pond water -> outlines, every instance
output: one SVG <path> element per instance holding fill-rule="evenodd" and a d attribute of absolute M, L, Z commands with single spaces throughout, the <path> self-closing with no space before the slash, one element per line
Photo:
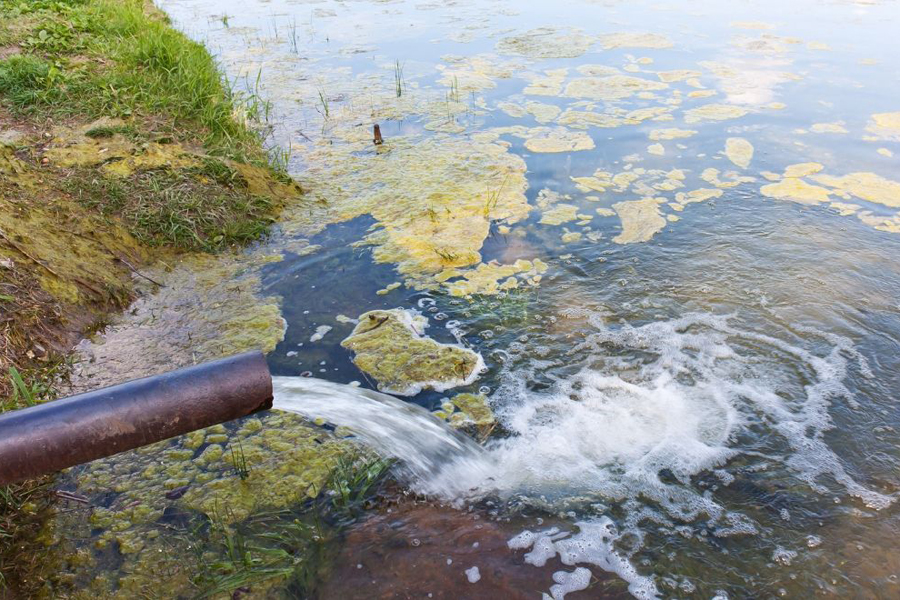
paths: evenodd
<path fill-rule="evenodd" d="M 465 462 L 403 483 L 506 523 L 507 546 L 493 550 L 492 571 L 453 564 L 460 589 L 429 591 L 439 597 L 485 597 L 493 573 L 554 567 L 539 577 L 539 589 L 557 597 L 589 587 L 584 597 L 630 593 L 637 597 L 896 597 L 900 592 L 898 546 L 900 327 L 900 73 L 897 60 L 900 12 L 895 1 L 761 2 L 261 1 L 164 0 L 160 5 L 186 33 L 211 48 L 237 89 L 264 101 L 271 141 L 307 193 L 263 244 L 213 270 L 195 263 L 176 268 L 176 281 L 211 280 L 179 299 L 145 300 L 100 343 L 84 346 L 94 374 L 122 363 L 123 351 L 146 357 L 147 371 L 204 357 L 221 337 L 237 348 L 233 333 L 275 327 L 269 362 L 275 374 L 374 386 L 341 344 L 367 310 L 416 310 L 430 337 L 477 351 L 487 367 L 474 383 L 444 393 L 428 389 L 406 399 L 432 411 L 458 391 L 484 393 L 499 422 L 484 444 L 489 472 Z M 114 486 L 105 511 L 129 518 L 96 522 L 87 537 L 115 541 L 117 550 L 68 566 L 77 582 L 96 581 L 99 571 L 121 592 L 155 568 L 149 550 L 185 550 L 157 524 L 175 516 L 171 506 L 146 502 L 146 493 L 187 488 L 181 507 L 211 514 L 213 491 L 233 504 L 236 523 L 258 508 L 303 500 L 306 490 L 255 491 L 251 503 L 207 453 L 228 433 L 247 443 L 250 462 L 313 438 L 328 449 L 340 443 L 310 425 L 278 416 L 116 458 L 91 469 L 74 487 L 92 495 Z M 196 337 L 174 342 L 167 311 L 182 325 L 203 313 Z M 289 461 L 272 472 L 282 488 L 299 487 Z M 181 452 L 191 459 L 180 471 L 165 460 Z M 377 123 L 385 143 L 372 144 Z"/>

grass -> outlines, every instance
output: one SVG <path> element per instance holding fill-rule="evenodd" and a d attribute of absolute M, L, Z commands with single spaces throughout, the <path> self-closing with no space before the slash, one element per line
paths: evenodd
<path fill-rule="evenodd" d="M 27 597 L 39 587 L 42 560 L 48 550 L 40 540 L 46 515 L 51 511 L 55 500 L 52 487 L 53 477 L 45 477 L 12 485 L 0 486 L 0 597 L 4 597 L 4 590 L 19 592 L 22 597 Z M 58 363 L 50 363 L 43 368 L 22 371 L 10 366 L 8 373 L 9 385 L 14 391 L 4 399 L 0 398 L 0 412 L 31 406 L 53 398 L 56 393 L 53 384 L 62 366 Z"/>
<path fill-rule="evenodd" d="M 227 247 L 245 244 L 259 238 L 273 221 L 274 201 L 268 197 L 251 194 L 245 190 L 237 174 L 220 161 L 208 159 L 203 167 L 186 172 L 151 171 L 136 173 L 124 181 L 103 177 L 90 170 L 77 171 L 65 181 L 64 188 L 76 201 L 103 214 L 120 218 L 139 241 L 150 246 L 169 246 L 184 250 L 217 251 Z M 206 184 L 193 175 L 203 175 L 209 180 Z"/>
<path fill-rule="evenodd" d="M 165 115 L 174 130 L 200 133 L 206 146 L 228 156 L 265 162 L 265 156 L 259 151 L 259 133 L 247 124 L 256 118 L 246 96 L 242 97 L 224 79 L 215 62 L 203 47 L 170 27 L 162 14 L 148 7 L 140 0 L 64 0 L 23 2 L 0 0 L 0 19 L 19 19 L 32 25 L 15 39 L 27 53 L 0 60 L 0 94 L 14 110 L 31 115 L 40 114 L 59 118 L 112 116 L 116 117 Z"/>
<path fill-rule="evenodd" d="M 97 140 L 121 135 L 136 145 L 166 137 L 193 149 L 203 147 L 196 155 L 213 157 L 190 169 L 139 171 L 127 177 L 110 178 L 93 169 L 60 170 L 52 166 L 40 171 L 42 185 L 34 193 L 0 180 L 0 197 L 27 211 L 29 201 L 58 214 L 60 230 L 28 233 L 64 236 L 66 212 L 55 205 L 64 206 L 70 197 L 95 212 L 98 229 L 105 227 L 104 221 L 120 220 L 146 245 L 191 250 L 217 251 L 257 239 L 267 229 L 279 201 L 250 193 L 249 186 L 228 162 L 238 161 L 265 168 L 276 180 L 288 183 L 286 170 L 290 152 L 263 150 L 271 104 L 260 98 L 260 77 L 243 92 L 225 78 L 205 48 L 169 26 L 166 16 L 144 0 L 0 0 L 0 50 L 12 49 L 0 63 L 0 117 L 40 129 L 50 122 L 57 126 L 82 125 L 103 117 L 119 118 L 124 123 L 93 127 L 86 135 Z M 0 268 L 0 413 L 52 399 L 57 378 L 67 365 L 51 354 L 71 341 L 74 319 L 93 315 L 98 328 L 107 322 L 102 316 L 131 300 L 131 286 L 126 280 L 106 299 L 92 299 L 79 314 L 41 287 L 41 268 L 0 239 L 0 246 L 14 258 L 15 268 Z M 0 597 L 34 597 L 41 591 L 41 560 L 47 551 L 40 539 L 46 514 L 53 505 L 52 477 L 0 488 Z M 42 144 L 35 143 L 34 148 L 21 150 L 22 158 L 37 171 Z M 38 342 L 49 350 L 47 357 L 31 353 Z"/>

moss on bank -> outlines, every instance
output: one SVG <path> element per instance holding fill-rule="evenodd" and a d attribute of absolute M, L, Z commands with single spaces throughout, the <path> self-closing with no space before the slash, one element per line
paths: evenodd
<path fill-rule="evenodd" d="M 0 0 L 0 400 L 0 412 L 53 398 L 58 379 L 66 374 L 66 355 L 79 338 L 105 328 L 110 313 L 126 307 L 136 295 L 134 284 L 146 265 L 186 251 L 225 251 L 261 236 L 281 207 L 301 193 L 284 172 L 285 164 L 274 164 L 261 145 L 265 127 L 257 117 L 262 104 L 257 98 L 235 94 L 204 47 L 170 27 L 165 16 L 151 4 L 137 0 Z M 0 488 L 0 597 L 34 597 L 44 588 L 48 533 L 45 517 L 54 501 L 49 479 Z"/>

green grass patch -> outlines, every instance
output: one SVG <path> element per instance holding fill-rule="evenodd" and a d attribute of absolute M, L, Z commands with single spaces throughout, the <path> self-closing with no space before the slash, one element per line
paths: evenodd
<path fill-rule="evenodd" d="M 180 249 L 212 252 L 236 245 L 243 245 L 259 238 L 272 223 L 275 207 L 272 198 L 251 194 L 240 188 L 239 181 L 232 188 L 221 184 L 226 181 L 231 182 L 235 176 L 222 161 L 209 161 L 223 166 L 178 173 L 163 171 L 145 171 L 122 180 L 104 177 L 92 171 L 77 172 L 65 180 L 64 190 L 82 205 L 96 210 L 105 215 L 119 217 L 136 239 L 150 246 L 170 246 Z M 204 183 L 195 175 L 199 172 L 207 173 L 211 181 Z"/>
<path fill-rule="evenodd" d="M 265 163 L 266 157 L 260 146 L 260 132 L 265 104 L 251 94 L 241 99 L 232 89 L 205 48 L 169 26 L 165 16 L 140 0 L 83 0 L 24 2 L 0 0 L 0 21 L 19 20 L 28 26 L 4 29 L 7 42 L 20 45 L 24 54 L 0 60 L 0 97 L 15 111 L 32 116 L 79 117 L 90 120 L 102 116 L 163 118 L 184 137 L 200 139 L 211 150 L 236 159 Z"/>

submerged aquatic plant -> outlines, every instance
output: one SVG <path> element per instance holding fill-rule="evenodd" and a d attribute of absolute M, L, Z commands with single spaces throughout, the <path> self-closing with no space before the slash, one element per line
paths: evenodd
<path fill-rule="evenodd" d="M 497 205 L 501 196 L 502 191 L 508 180 L 509 175 L 508 172 L 498 188 L 489 192 L 486 197 L 484 208 L 484 217 L 488 218 L 491 213 Z"/>
<path fill-rule="evenodd" d="M 328 119 L 330 115 L 328 99 L 321 89 L 319 89 L 318 92 L 320 103 L 324 111 L 325 112 L 319 111 L 325 119 Z"/>
<path fill-rule="evenodd" d="M 230 449 L 231 451 L 232 464 L 236 473 L 240 478 L 242 480 L 246 480 L 250 474 L 250 469 L 248 465 L 246 457 L 244 453 L 243 446 L 239 441 L 237 452 L 232 444 Z"/>
<path fill-rule="evenodd" d="M 305 598 L 321 578 L 319 574 L 333 548 L 331 541 L 339 534 L 341 529 L 355 521 L 386 479 L 393 462 L 382 459 L 359 456 L 339 460 L 327 485 L 328 493 L 322 494 L 300 510 L 277 510 L 258 513 L 239 523 L 230 525 L 229 507 L 216 507 L 209 516 L 208 527 L 195 527 L 187 536 L 187 542 L 195 549 L 198 566 L 192 582 L 196 589 L 198 598 L 208 598 L 274 579 L 284 580 L 288 589 Z"/>
<path fill-rule="evenodd" d="M 371 458 L 363 457 L 350 458 L 340 457 L 332 473 L 328 486 L 332 490 L 331 503 L 333 508 L 340 513 L 351 515 L 361 510 L 373 494 L 374 489 L 384 481 L 394 461 L 383 459 L 379 457 Z"/>
<path fill-rule="evenodd" d="M 297 27 L 296 20 L 293 20 L 289 27 L 289 37 L 291 52 L 299 56 L 299 50 L 297 38 Z"/>
<path fill-rule="evenodd" d="M 403 89 L 405 84 L 403 76 L 403 66 L 398 59 L 395 62 L 394 70 L 395 90 L 397 98 L 402 97 Z"/>

